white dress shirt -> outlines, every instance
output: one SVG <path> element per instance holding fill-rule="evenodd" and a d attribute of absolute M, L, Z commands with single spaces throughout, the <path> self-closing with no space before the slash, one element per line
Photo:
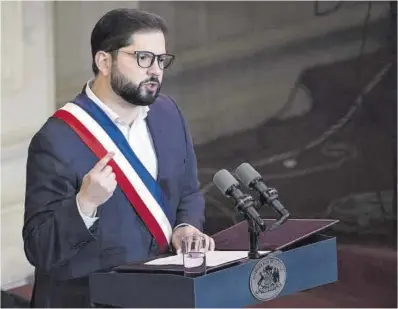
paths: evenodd
<path fill-rule="evenodd" d="M 152 139 L 148 128 L 145 119 L 149 110 L 149 106 L 136 106 L 139 110 L 136 118 L 132 124 L 130 125 L 126 123 L 112 110 L 95 95 L 90 88 L 90 82 L 88 82 L 86 86 L 86 95 L 104 111 L 120 130 L 123 134 L 139 159 L 153 177 L 155 180 L 157 177 L 157 170 L 158 170 L 156 153 L 155 152 Z M 87 228 L 90 228 L 99 217 L 92 216 L 94 217 L 87 216 L 81 212 L 79 204 L 77 201 L 78 211 L 82 217 Z"/>

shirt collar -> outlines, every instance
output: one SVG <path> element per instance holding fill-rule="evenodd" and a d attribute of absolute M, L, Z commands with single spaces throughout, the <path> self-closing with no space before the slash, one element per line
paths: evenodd
<path fill-rule="evenodd" d="M 90 86 L 92 82 L 91 80 L 87 82 L 85 90 L 86 94 L 89 98 L 90 99 L 100 107 L 111 120 L 116 123 L 120 123 L 122 122 L 121 117 L 117 114 L 110 108 L 97 97 L 93 92 L 90 87 Z M 136 119 L 143 120 L 146 118 L 149 110 L 149 106 L 137 106 L 138 109 L 139 107 L 139 111 Z"/>

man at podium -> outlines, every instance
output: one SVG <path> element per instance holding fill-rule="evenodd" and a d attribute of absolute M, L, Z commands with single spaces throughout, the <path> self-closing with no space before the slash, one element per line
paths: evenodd
<path fill-rule="evenodd" d="M 170 68 L 175 57 L 166 50 L 167 28 L 163 19 L 153 14 L 131 9 L 119 9 L 108 12 L 96 23 L 91 36 L 92 64 L 94 76 L 76 97 L 54 113 L 32 139 L 28 152 L 26 191 L 23 237 L 26 256 L 35 269 L 35 282 L 32 300 L 33 307 L 90 307 L 88 280 L 90 274 L 100 271 L 106 271 L 118 265 L 145 259 L 172 250 L 179 250 L 181 236 L 202 232 L 204 217 L 204 199 L 199 189 L 196 158 L 187 124 L 180 110 L 171 97 L 160 94 L 164 70 Z M 214 241 L 206 235 L 209 250 L 214 250 Z"/>

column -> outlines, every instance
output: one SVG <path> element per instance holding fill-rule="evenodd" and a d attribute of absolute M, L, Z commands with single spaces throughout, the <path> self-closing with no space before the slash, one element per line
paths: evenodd
<path fill-rule="evenodd" d="M 1 247 L 2 253 L 1 270 L 2 290 L 24 284 L 34 271 L 32 267 L 28 262 L 23 251 L 22 230 L 24 209 L 25 177 L 27 150 L 30 140 L 34 134 L 52 113 L 54 109 L 54 85 L 52 3 L 47 1 L 35 2 L 10 1 L 2 3 L 1 17 L 2 21 L 2 58 L 1 127 L 1 145 L 2 149 L 1 166 Z"/>

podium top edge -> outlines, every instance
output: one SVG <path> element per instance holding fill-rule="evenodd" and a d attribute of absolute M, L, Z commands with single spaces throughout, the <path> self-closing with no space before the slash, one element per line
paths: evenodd
<path fill-rule="evenodd" d="M 325 229 L 333 225 L 338 223 L 340 220 L 336 219 L 307 219 L 299 218 L 293 219 L 295 218 L 290 218 L 286 221 L 307 222 L 323 222 L 326 224 L 317 230 L 312 232 L 317 232 Z M 212 235 L 211 236 L 211 237 L 215 237 L 220 234 L 223 233 L 227 232 L 227 231 L 236 227 L 243 224 L 246 224 L 246 221 L 242 221 L 225 229 L 218 232 Z M 266 221 L 275 221 L 275 219 L 263 219 Z"/>

